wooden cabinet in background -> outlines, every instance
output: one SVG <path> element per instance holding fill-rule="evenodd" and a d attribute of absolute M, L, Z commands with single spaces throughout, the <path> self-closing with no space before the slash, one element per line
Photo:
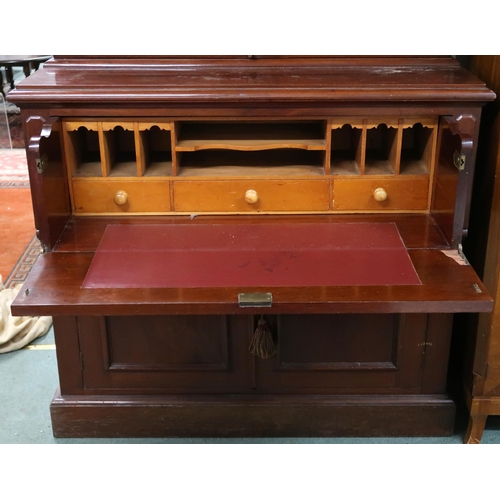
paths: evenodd
<path fill-rule="evenodd" d="M 44 250 L 12 307 L 13 313 L 54 315 L 60 387 L 50 407 L 55 436 L 231 436 L 448 435 L 454 430 L 455 404 L 446 391 L 453 314 L 492 311 L 492 300 L 475 272 L 461 256 L 461 241 L 467 232 L 481 108 L 495 96 L 484 84 L 449 57 L 152 58 L 55 57 L 8 96 L 22 108 L 37 232 Z M 253 349 L 258 332 L 267 341 L 266 348 Z"/>
<path fill-rule="evenodd" d="M 480 314 L 478 318 L 469 318 L 469 332 L 463 355 L 466 400 L 470 414 L 469 425 L 464 439 L 465 443 L 480 443 L 488 415 L 500 415 L 500 266 L 500 106 L 498 100 L 487 105 L 481 131 L 479 156 L 484 167 L 478 176 L 474 191 L 471 233 L 467 241 L 467 251 L 472 263 L 495 300 L 494 312 Z M 471 56 L 464 61 L 465 66 L 482 79 L 498 94 L 500 90 L 500 56 Z"/>

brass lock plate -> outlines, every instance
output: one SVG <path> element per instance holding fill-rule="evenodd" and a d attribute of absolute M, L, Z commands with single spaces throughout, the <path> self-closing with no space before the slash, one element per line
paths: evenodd
<path fill-rule="evenodd" d="M 238 294 L 238 299 L 239 307 L 271 307 L 273 298 L 272 293 L 267 293 L 251 292 L 249 293 L 242 293 Z"/>

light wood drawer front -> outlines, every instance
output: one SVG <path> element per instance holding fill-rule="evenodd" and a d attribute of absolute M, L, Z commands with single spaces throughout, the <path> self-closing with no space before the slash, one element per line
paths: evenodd
<path fill-rule="evenodd" d="M 79 180 L 73 182 L 73 201 L 75 213 L 79 214 L 88 213 L 126 213 L 149 212 L 170 212 L 170 204 L 169 181 L 153 181 L 102 180 L 96 181 Z M 115 201 L 115 197 L 119 191 L 127 194 L 120 193 L 117 200 L 119 204 Z"/>
<path fill-rule="evenodd" d="M 175 210 L 179 212 L 245 212 L 268 211 L 327 211 L 329 207 L 329 180 L 318 181 L 312 180 L 250 180 L 206 181 L 174 181 L 174 200 Z M 246 196 L 250 201 L 246 201 Z"/>
<path fill-rule="evenodd" d="M 366 211 L 401 210 L 426 210 L 428 205 L 428 198 L 429 180 L 426 176 L 421 178 L 395 179 L 371 179 L 367 178 L 361 179 L 339 179 L 333 181 L 333 207 L 335 211 L 358 210 Z M 385 200 L 377 201 L 375 195 L 376 189 L 381 198 L 387 195 Z"/>

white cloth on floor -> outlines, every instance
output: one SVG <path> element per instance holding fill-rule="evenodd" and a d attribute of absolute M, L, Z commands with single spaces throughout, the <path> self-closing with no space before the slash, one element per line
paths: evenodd
<path fill-rule="evenodd" d="M 16 317 L 12 316 L 10 307 L 13 301 L 19 292 L 21 285 L 18 285 L 13 289 L 4 288 L 0 275 L 0 353 L 5 353 L 20 349 L 27 345 L 35 339 L 46 334 L 50 328 L 52 321 L 52 317 L 29 317 L 31 316 Z"/>

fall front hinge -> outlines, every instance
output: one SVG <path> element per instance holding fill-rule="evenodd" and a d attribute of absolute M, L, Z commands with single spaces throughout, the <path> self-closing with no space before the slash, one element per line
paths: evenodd
<path fill-rule="evenodd" d="M 36 161 L 36 167 L 37 173 L 42 174 L 44 171 L 48 163 L 48 159 L 46 155 L 44 155 L 40 158 L 37 158 Z"/>
<path fill-rule="evenodd" d="M 466 159 L 465 155 L 461 154 L 456 150 L 455 151 L 453 157 L 453 162 L 455 166 L 459 171 L 464 170 L 465 166 L 465 159 Z"/>

